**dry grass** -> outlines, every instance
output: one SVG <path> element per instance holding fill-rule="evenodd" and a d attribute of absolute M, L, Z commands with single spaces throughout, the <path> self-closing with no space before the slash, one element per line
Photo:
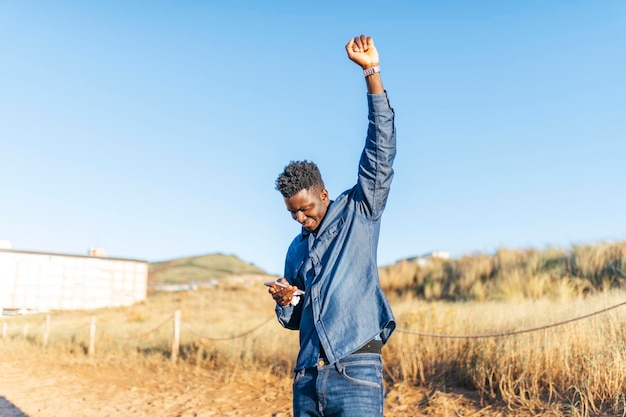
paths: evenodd
<path fill-rule="evenodd" d="M 534 299 L 546 297 L 565 300 L 585 294 L 619 288 L 626 289 L 626 242 L 611 244 L 603 244 L 592 246 L 577 246 L 568 251 L 555 249 L 539 250 L 510 250 L 503 247 L 493 255 L 478 254 L 451 260 L 437 258 L 422 263 L 418 260 L 405 260 L 380 269 L 381 283 L 387 293 L 404 294 L 412 294 L 427 300 L 475 301 Z"/>
<path fill-rule="evenodd" d="M 389 377 L 394 381 L 414 381 L 418 384 L 465 387 L 478 390 L 485 401 L 502 400 L 514 409 L 523 410 L 541 415 L 551 411 L 555 415 L 620 415 L 624 412 L 626 387 L 626 330 L 623 325 L 626 320 L 626 306 L 596 316 L 549 329 L 509 336 L 498 337 L 453 339 L 418 336 L 401 332 L 395 335 L 388 347 L 386 356 L 398 366 L 388 366 Z M 576 299 L 566 303 L 544 300 L 515 302 L 421 303 L 406 298 L 395 306 L 399 327 L 419 332 L 453 335 L 477 335 L 533 328 L 564 321 L 624 302 L 626 292 L 604 293 L 585 299 Z"/>
<path fill-rule="evenodd" d="M 481 256 L 459 260 L 455 264 L 436 262 L 418 272 L 409 263 L 396 265 L 398 275 L 393 277 L 388 270 L 383 278 L 400 328 L 384 350 L 386 383 L 391 392 L 388 407 L 400 410 L 403 399 L 415 386 L 430 393 L 415 406 L 427 414 L 449 415 L 446 407 L 458 407 L 458 403 L 471 402 L 473 413 L 484 416 L 525 415 L 570 416 L 602 416 L 625 415 L 626 391 L 626 306 L 550 329 L 500 337 L 444 338 L 419 336 L 410 332 L 456 335 L 476 335 L 526 329 L 564 321 L 625 302 L 626 291 L 617 288 L 623 268 L 623 247 L 598 249 L 594 253 L 606 262 L 600 262 L 587 251 L 577 248 L 571 254 L 501 251 L 493 257 Z M 260 381 L 288 379 L 297 351 L 297 333 L 282 329 L 274 319 L 273 303 L 262 284 L 252 286 L 232 285 L 181 293 L 151 295 L 147 301 L 132 307 L 82 312 L 58 312 L 51 315 L 52 326 L 47 346 L 43 347 L 44 315 L 5 317 L 0 322 L 7 324 L 7 337 L 0 340 L 0 356 L 7 358 L 18 356 L 73 365 L 97 362 L 118 366 L 133 373 L 142 368 L 162 373 L 180 367 L 211 372 L 228 382 L 240 377 Z M 173 365 L 169 359 L 172 345 L 172 318 L 175 310 L 181 310 L 183 324 L 179 362 Z M 86 355 L 89 341 L 89 320 L 92 315 L 98 319 L 95 357 Z M 469 294 L 465 301 L 445 302 L 446 294 L 458 294 L 461 290 Z M 545 269 L 547 264 L 564 271 L 559 279 Z M 439 278 L 444 272 L 455 278 L 451 283 Z M 409 410 L 388 415 L 419 415 Z M 406 290 L 420 286 L 423 292 Z"/>
<path fill-rule="evenodd" d="M 621 292 L 608 293 L 562 302 L 545 300 L 510 302 L 423 302 L 407 295 L 392 300 L 400 328 L 384 351 L 388 385 L 424 386 L 434 391 L 428 406 L 435 406 L 441 393 L 462 389 L 479 392 L 483 406 L 505 403 L 520 415 L 618 415 L 623 412 L 626 388 L 626 308 L 616 309 L 590 318 L 547 330 L 497 338 L 451 339 L 418 336 L 401 330 L 454 335 L 472 335 L 531 328 L 570 319 L 622 302 L 626 294 Z M 57 313 L 52 315 L 52 328 L 47 348 L 43 348 L 43 316 L 12 317 L 5 321 L 9 326 L 8 336 L 0 345 L 2 356 L 27 354 L 31 360 L 50 358 L 70 364 L 87 364 L 95 360 L 128 369 L 139 367 L 163 372 L 173 366 L 168 359 L 171 349 L 173 312 L 180 308 L 184 325 L 180 360 L 184 366 L 201 368 L 222 374 L 224 381 L 232 381 L 245 374 L 246 378 L 288 378 L 297 349 L 297 333 L 282 329 L 272 318 L 272 303 L 262 287 L 218 288 L 193 292 L 155 295 L 143 304 L 128 308 L 90 312 Z M 89 316 L 93 313 L 97 318 L 97 337 L 95 358 L 87 357 Z M 243 337 L 235 337 L 260 325 L 258 330 Z M 23 335 L 24 324 L 30 325 L 26 339 Z"/>

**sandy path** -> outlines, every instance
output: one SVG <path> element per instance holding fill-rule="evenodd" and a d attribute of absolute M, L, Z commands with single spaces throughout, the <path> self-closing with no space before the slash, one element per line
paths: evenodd
<path fill-rule="evenodd" d="M 251 380 L 233 376 L 232 381 L 220 381 L 207 370 L 172 366 L 150 369 L 135 366 L 131 371 L 95 363 L 57 364 L 50 359 L 32 360 L 4 359 L 0 363 L 0 417 L 103 417 L 116 416 L 167 417 L 252 416 L 291 417 L 291 381 L 287 379 Z M 471 393 L 428 393 L 423 389 L 403 385 L 391 388 L 386 401 L 386 417 L 456 416 L 463 415 L 498 417 L 508 414 L 477 404 Z"/>
<path fill-rule="evenodd" d="M 261 384 L 253 385 L 245 381 L 223 383 L 210 378 L 206 372 L 181 374 L 177 372 L 146 372 L 130 375 L 118 369 L 84 366 L 69 368 L 51 364 L 37 367 L 20 362 L 3 361 L 0 365 L 0 417 L 50 417 L 161 416 L 191 417 L 218 416 L 261 416 L 288 417 L 291 404 L 289 388 L 286 384 L 268 387 Z"/>

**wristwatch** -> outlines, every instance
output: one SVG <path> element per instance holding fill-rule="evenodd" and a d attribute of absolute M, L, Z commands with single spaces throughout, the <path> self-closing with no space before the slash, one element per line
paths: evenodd
<path fill-rule="evenodd" d="M 364 77 L 367 77 L 380 72 L 380 67 L 378 64 L 377 66 L 371 67 L 363 70 Z"/>

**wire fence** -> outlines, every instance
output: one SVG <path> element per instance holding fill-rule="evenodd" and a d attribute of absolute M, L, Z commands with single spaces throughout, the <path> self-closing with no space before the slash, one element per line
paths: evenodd
<path fill-rule="evenodd" d="M 626 301 L 588 314 L 557 322 L 531 328 L 493 333 L 479 334 L 452 335 L 422 332 L 407 330 L 408 329 L 397 328 L 396 331 L 408 334 L 427 337 L 442 338 L 468 339 L 489 338 L 493 338 L 509 336 L 539 331 L 560 326 L 585 319 L 597 315 L 601 314 L 620 307 L 626 305 Z"/>
<path fill-rule="evenodd" d="M 105 330 L 101 332 L 102 334 L 112 339 L 127 341 L 140 340 L 144 339 L 156 333 L 167 324 L 172 321 L 172 317 L 168 317 L 168 318 L 158 325 L 150 330 L 147 331 L 136 336 L 122 336 L 111 333 Z"/>
<path fill-rule="evenodd" d="M 267 324 L 275 319 L 275 317 L 271 316 L 259 325 L 252 328 L 236 335 L 219 337 L 211 336 L 206 335 L 195 330 L 183 323 L 181 323 L 183 328 L 193 334 L 202 339 L 213 341 L 221 341 L 232 340 L 244 337 L 254 332 Z"/>
<path fill-rule="evenodd" d="M 106 338 L 123 341 L 143 340 L 156 334 L 169 323 L 173 323 L 171 354 L 172 361 L 176 361 L 179 354 L 181 329 L 186 331 L 201 339 L 212 341 L 228 341 L 243 338 L 257 331 L 272 321 L 276 320 L 274 314 L 260 323 L 246 330 L 236 334 L 215 336 L 206 334 L 196 330 L 181 320 L 181 310 L 176 310 L 173 316 L 169 316 L 159 324 L 149 330 L 138 335 L 130 336 L 123 336 L 103 329 L 100 334 Z M 472 339 L 504 337 L 540 331 L 568 324 L 602 314 L 626 305 L 626 301 L 593 312 L 561 321 L 524 329 L 480 334 L 465 334 L 461 335 L 421 332 L 396 327 L 397 332 L 424 337 L 456 339 Z M 43 346 L 47 345 L 52 328 L 57 332 L 75 334 L 89 327 L 89 342 L 87 353 L 92 356 L 95 352 L 96 332 L 96 316 L 90 316 L 89 323 L 75 327 L 66 328 L 61 326 L 51 326 L 51 317 L 49 313 L 43 320 L 33 327 L 26 323 L 20 329 L 9 331 L 7 322 L 2 323 L 2 339 L 19 337 L 20 333 L 26 339 L 33 330 L 38 330 L 43 326 Z"/>

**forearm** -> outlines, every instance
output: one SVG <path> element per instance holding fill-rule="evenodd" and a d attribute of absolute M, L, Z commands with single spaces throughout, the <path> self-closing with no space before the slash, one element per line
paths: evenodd
<path fill-rule="evenodd" d="M 366 77 L 365 78 L 368 94 L 380 94 L 384 92 L 384 90 L 380 73 L 378 72 Z"/>

